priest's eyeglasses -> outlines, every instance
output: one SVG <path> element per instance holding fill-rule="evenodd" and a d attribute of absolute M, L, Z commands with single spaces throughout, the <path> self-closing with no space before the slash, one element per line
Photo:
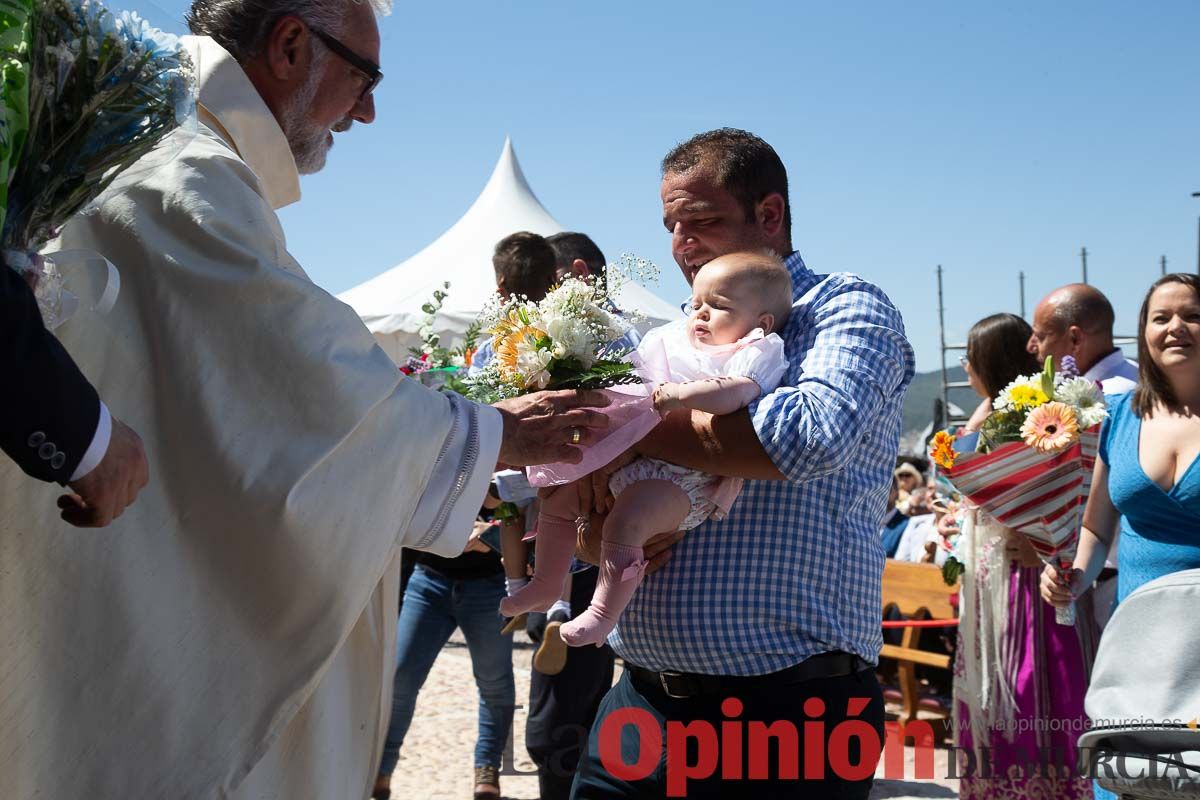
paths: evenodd
<path fill-rule="evenodd" d="M 359 71 L 363 73 L 366 78 L 367 82 L 359 96 L 360 101 L 365 100 L 376 88 L 383 79 L 383 74 L 379 66 L 370 60 L 360 56 L 333 36 L 329 35 L 314 27 L 309 26 L 309 30 L 333 52 Z"/>

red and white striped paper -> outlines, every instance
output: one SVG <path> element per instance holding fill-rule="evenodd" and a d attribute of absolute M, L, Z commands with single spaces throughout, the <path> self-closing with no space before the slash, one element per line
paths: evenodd
<path fill-rule="evenodd" d="M 1059 453 L 1043 454 L 1021 442 L 1005 444 L 988 454 L 965 453 L 959 455 L 953 468 L 945 471 L 946 476 L 965 497 L 991 515 L 1000 523 L 1025 535 L 1043 559 L 1056 565 L 1073 560 L 1097 452 L 1100 425 L 1082 432 L 1079 441 Z"/>

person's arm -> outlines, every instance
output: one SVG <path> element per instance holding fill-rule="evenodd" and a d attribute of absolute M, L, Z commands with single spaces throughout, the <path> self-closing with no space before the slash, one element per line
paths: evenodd
<path fill-rule="evenodd" d="M 1101 458 L 1097 459 L 1075 558 L 1068 583 L 1053 565 L 1048 565 L 1043 572 L 1041 580 L 1041 594 L 1046 601 L 1058 607 L 1067 605 L 1095 581 L 1104 565 L 1120 519 L 1119 513 L 1113 504 L 1108 489 L 1108 467 Z"/>
<path fill-rule="evenodd" d="M 78 527 L 104 527 L 121 514 L 148 482 L 148 464 L 139 435 L 130 428 L 112 417 L 96 392 L 56 337 L 45 328 L 35 297 L 22 278 L 0 260 L 0 330 L 2 370 L 16 381 L 15 391 L 7 392 L 0 403 L 5 421 L 0 425 L 0 447 L 25 473 L 40 480 L 68 485 L 73 491 L 58 498 L 62 519 Z"/>
<path fill-rule="evenodd" d="M 761 390 L 754 378 L 738 376 L 734 377 L 720 377 L 675 383 L 663 383 L 655 389 L 653 400 L 656 409 L 663 414 L 682 409 L 701 411 L 715 415 L 729 414 L 746 406 L 761 394 Z"/>
<path fill-rule="evenodd" d="M 902 389 L 914 366 L 899 314 L 877 287 L 849 279 L 822 299 L 803 324 L 817 327 L 811 347 L 803 355 L 797 385 L 780 387 L 744 411 L 718 417 L 701 411 L 675 412 L 636 446 L 637 453 L 716 475 L 753 479 L 805 481 L 840 470 L 854 455 L 860 442 L 876 433 L 873 424 L 880 407 Z"/>

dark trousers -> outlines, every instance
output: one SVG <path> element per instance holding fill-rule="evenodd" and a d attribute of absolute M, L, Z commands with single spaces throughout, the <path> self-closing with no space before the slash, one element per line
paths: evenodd
<path fill-rule="evenodd" d="M 604 698 L 570 796 L 576 800 L 679 797 L 698 798 L 811 798 L 815 800 L 867 800 L 883 743 L 884 704 L 872 669 L 851 675 L 814 679 L 795 684 L 682 699 L 669 698 L 661 688 L 624 675 Z"/>
<path fill-rule="evenodd" d="M 579 761 L 602 699 L 612 685 L 615 653 L 606 645 L 602 647 L 569 648 L 565 669 L 557 675 L 549 676 L 533 670 L 531 674 L 529 714 L 526 724 L 525 744 L 531 758 L 537 766 L 541 800 L 567 800 Z M 590 601 L 596 585 L 597 569 L 590 569 L 573 575 L 571 602 L 573 612 L 582 612 Z"/>

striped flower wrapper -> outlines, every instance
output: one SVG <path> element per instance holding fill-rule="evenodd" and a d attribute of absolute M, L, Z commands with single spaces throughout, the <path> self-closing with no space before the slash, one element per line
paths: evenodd
<path fill-rule="evenodd" d="M 1042 453 L 1022 442 L 1013 442 L 999 446 L 990 453 L 959 453 L 951 467 L 942 470 L 960 493 L 999 522 L 1026 537 L 1043 561 L 1063 571 L 1070 569 L 1073 563 L 1098 448 L 1100 426 L 1096 425 L 1080 433 L 1079 441 L 1053 454 Z M 1056 617 L 1059 624 L 1075 624 L 1075 609 L 1072 605 L 1058 610 Z"/>

